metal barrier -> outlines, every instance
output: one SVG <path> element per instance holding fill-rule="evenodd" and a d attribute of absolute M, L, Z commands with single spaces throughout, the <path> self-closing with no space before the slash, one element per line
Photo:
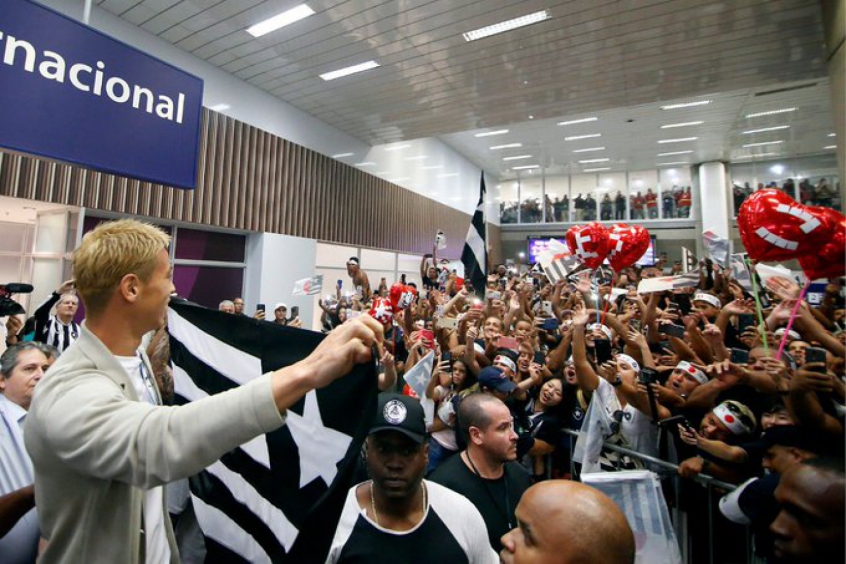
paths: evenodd
<path fill-rule="evenodd" d="M 689 551 L 690 538 L 687 527 L 687 514 L 680 509 L 682 479 L 678 474 L 678 465 L 618 445 L 603 443 L 603 448 L 641 460 L 649 464 L 662 481 L 671 479 L 674 496 L 674 501 L 671 512 L 674 529 L 680 544 L 680 551 L 684 562 L 690 562 Z M 705 474 L 700 474 L 691 479 L 706 488 L 707 496 L 708 528 L 708 563 L 713 564 L 714 560 L 714 515 L 713 515 L 715 488 L 723 489 L 727 493 L 737 489 L 736 485 L 724 482 Z M 577 474 L 573 457 L 573 453 L 579 432 L 569 429 L 561 429 L 574 439 L 570 443 L 570 468 L 573 479 L 577 479 Z M 750 563 L 754 561 L 751 531 L 748 527 L 742 527 L 745 531 L 746 562 Z M 546 467 L 548 473 L 551 465 L 548 460 Z M 620 459 L 618 458 L 617 463 L 619 468 Z M 655 467 L 661 468 L 656 472 Z"/>

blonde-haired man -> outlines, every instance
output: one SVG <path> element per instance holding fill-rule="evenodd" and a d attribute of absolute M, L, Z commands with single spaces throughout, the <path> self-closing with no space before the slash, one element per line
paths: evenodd
<path fill-rule="evenodd" d="M 169 297 L 174 291 L 167 249 L 169 237 L 157 228 L 130 219 L 102 224 L 86 235 L 73 257 L 76 288 L 86 308 L 87 318 L 75 345 L 64 354 L 42 381 L 26 421 L 25 440 L 34 465 L 36 498 L 43 535 L 49 542 L 41 562 L 179 562 L 172 531 L 165 513 L 162 485 L 198 472 L 235 447 L 284 424 L 286 409 L 312 389 L 323 387 L 350 371 L 354 364 L 371 360 L 371 346 L 382 342 L 381 326 L 366 315 L 332 332 L 309 357 L 296 364 L 260 377 L 245 386 L 179 407 L 162 407 L 148 358 L 139 349 L 143 335 L 164 325 Z"/>

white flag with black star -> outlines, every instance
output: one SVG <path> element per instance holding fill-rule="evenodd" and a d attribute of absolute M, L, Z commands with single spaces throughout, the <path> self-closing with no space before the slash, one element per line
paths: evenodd
<path fill-rule="evenodd" d="M 375 364 L 355 366 L 354 371 L 325 388 L 310 392 L 286 412 L 286 424 L 276 431 L 261 436 L 223 455 L 219 460 L 189 480 L 192 504 L 205 539 L 208 562 L 322 562 L 326 557 L 361 448 L 375 413 L 377 394 Z M 175 403 L 182 404 L 243 385 L 263 374 L 297 362 L 309 355 L 324 337 L 318 333 L 210 310 L 179 300 L 172 300 L 167 316 L 174 378 Z"/>

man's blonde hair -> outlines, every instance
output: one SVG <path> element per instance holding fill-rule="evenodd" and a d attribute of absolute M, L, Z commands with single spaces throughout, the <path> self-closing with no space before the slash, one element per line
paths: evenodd
<path fill-rule="evenodd" d="M 99 313 L 104 309 L 121 280 L 126 274 L 135 274 L 142 280 L 147 281 L 154 270 L 158 254 L 169 245 L 170 237 L 160 229 L 152 225 L 134 220 L 128 219 L 102 223 L 85 235 L 80 246 L 74 251 L 73 268 L 76 288 L 84 303 L 87 313 Z"/>

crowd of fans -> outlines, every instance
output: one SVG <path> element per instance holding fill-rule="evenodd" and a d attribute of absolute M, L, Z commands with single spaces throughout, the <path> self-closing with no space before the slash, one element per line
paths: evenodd
<path fill-rule="evenodd" d="M 839 180 L 832 185 L 826 177 L 822 177 L 815 183 L 807 178 L 800 179 L 798 183 L 792 178 L 787 178 L 780 187 L 777 181 L 771 181 L 767 183 L 758 183 L 757 188 L 753 189 L 749 182 L 744 182 L 742 186 L 736 182 L 733 186 L 733 198 L 735 213 L 749 196 L 757 190 L 772 188 L 780 190 L 802 204 L 827 207 L 842 212 L 841 187 Z"/>
<path fill-rule="evenodd" d="M 739 487 L 720 501 L 721 520 L 715 525 L 731 536 L 747 524 L 755 534 L 757 556 L 772 560 L 843 559 L 843 472 L 846 318 L 842 278 L 829 282 L 819 306 L 798 302 L 800 290 L 795 280 L 769 276 L 762 286 L 763 321 L 759 323 L 752 296 L 731 273 L 708 260 L 700 261 L 698 286 L 639 295 L 636 288 L 642 280 L 679 272 L 679 264 L 626 269 L 608 278 L 584 272 L 553 284 L 537 268 L 522 272 L 502 264 L 492 269 L 484 288 L 474 288 L 430 254 L 423 258 L 416 297 L 383 327 L 392 378 L 379 388 L 416 396 L 401 376 L 434 352 L 433 371 L 424 395 L 436 405 L 420 444 L 427 443 L 426 478 L 468 497 L 484 519 L 491 547 L 505 555 L 515 549 L 515 509 L 532 484 L 555 478 L 576 481 L 582 473 L 650 467 L 643 460 L 606 448 L 610 443 L 678 465 L 678 474 L 685 479 L 704 474 Z M 38 382 L 53 360 L 75 342 L 79 329 L 73 320 L 77 304 L 72 282 L 66 282 L 27 320 L 12 315 L 5 322 L 7 351 L 0 358 L 0 414 L 21 421 Z M 326 332 L 368 312 L 375 297 L 389 297 L 390 285 L 384 278 L 374 289 L 356 257 L 346 264 L 357 293 L 321 299 L 321 322 Z M 698 524 L 710 501 L 691 488 L 683 509 L 689 514 L 694 545 L 709 542 Z M 0 461 L 0 495 L 23 494 L 32 508 L 32 486 Z M 28 553 L 14 552 L 21 561 L 34 561 L 38 522 L 25 524 L 25 535 L 0 540 L 0 553 L 25 540 Z M 281 303 L 274 306 L 275 323 L 299 326 L 299 315 Z M 221 301 L 219 310 L 246 315 L 243 298 Z M 718 542 L 727 559 L 745 549 Z M 370 489 L 374 515 L 381 490 Z M 798 314 L 790 331 L 785 327 L 794 309 Z M 682 206 L 674 198 L 670 213 L 681 213 Z M 777 353 L 782 337 L 788 342 L 780 359 Z M 7 516 L 0 497 L 0 525 Z M 169 385 L 156 373 L 159 389 Z M 255 317 L 264 319 L 264 308 L 257 308 Z M 567 430 L 579 432 L 577 441 Z"/>
<path fill-rule="evenodd" d="M 642 279 L 679 273 L 680 265 L 666 266 L 661 259 L 654 267 L 630 268 L 597 285 L 589 275 L 551 285 L 539 271 L 521 274 L 501 264 L 488 278 L 484 302 L 453 273 L 424 263 L 418 297 L 410 307 L 395 313 L 395 324 L 386 330 L 400 374 L 409 370 L 430 351 L 435 350 L 434 374 L 425 394 L 437 404 L 431 427 L 428 472 L 437 479 L 439 467 L 469 449 L 456 416 L 464 399 L 480 393 L 495 396 L 507 404 L 514 429 L 516 450 L 513 457 L 536 482 L 551 477 L 575 479 L 579 472 L 650 467 L 635 456 L 621 456 L 604 446 L 610 443 L 677 464 L 680 477 L 690 478 L 703 474 L 741 487 L 719 505 L 725 518 L 715 526 L 731 533 L 733 524 L 751 525 L 756 534 L 758 556 L 774 559 L 784 534 L 770 527 L 780 512 L 779 477 L 798 464 L 818 459 L 819 468 L 835 468 L 839 485 L 843 480 L 844 356 L 846 332 L 842 279 L 830 282 L 819 307 L 801 302 L 782 357 L 776 358 L 785 327 L 801 290 L 794 280 L 770 276 L 762 289 L 764 322 L 759 324 L 751 293 L 732 278 L 731 271 L 705 260 L 700 265 L 698 287 L 638 295 L 636 288 Z M 339 295 L 323 302 L 325 329 L 368 310 L 368 302 L 357 295 L 349 299 Z M 709 502 L 692 494 L 694 505 L 686 508 L 695 523 Z M 824 518 L 843 525 L 842 494 L 839 507 Z M 581 431 L 572 461 L 573 439 L 566 429 Z M 388 288 L 382 284 L 375 294 L 387 296 Z"/>
<path fill-rule="evenodd" d="M 691 186 L 674 186 L 670 189 L 658 191 L 648 187 L 645 192 L 635 191 L 628 196 L 628 212 L 626 196 L 619 190 L 615 195 L 607 191 L 596 196 L 590 192 L 585 195 L 579 193 L 572 199 L 565 195 L 551 199 L 549 195 L 544 195 L 542 205 L 540 198 L 528 198 L 521 202 L 500 202 L 500 219 L 503 224 L 522 223 L 563 223 L 602 220 L 601 221 L 659 219 L 659 206 L 661 219 L 682 218 L 689 218 L 692 204 Z"/>

